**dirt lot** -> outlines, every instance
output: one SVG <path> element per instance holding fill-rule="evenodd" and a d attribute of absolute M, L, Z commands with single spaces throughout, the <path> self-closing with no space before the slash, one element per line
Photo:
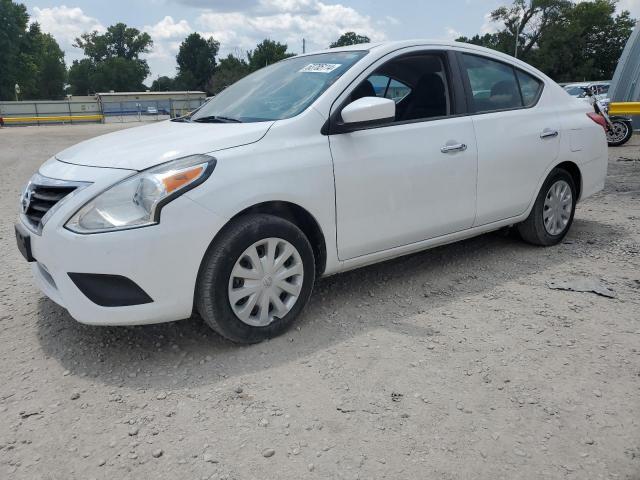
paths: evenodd
<path fill-rule="evenodd" d="M 28 269 L 16 248 L 13 233 L 19 189 L 44 160 L 62 148 L 82 139 L 131 125 L 99 125 L 0 129 L 0 161 L 5 181 L 0 196 L 0 241 L 2 245 L 0 327 L 0 479 L 383 479 L 640 479 L 640 139 L 637 135 L 629 146 L 612 150 L 606 191 L 579 205 L 574 226 L 563 245 L 546 249 L 527 246 L 502 231 L 321 281 L 298 327 L 279 339 L 242 348 L 221 340 L 196 318 L 159 326 L 103 328 L 79 325 L 33 286 Z M 547 282 L 586 278 L 594 278 L 613 290 L 618 298 L 549 289 Z"/>

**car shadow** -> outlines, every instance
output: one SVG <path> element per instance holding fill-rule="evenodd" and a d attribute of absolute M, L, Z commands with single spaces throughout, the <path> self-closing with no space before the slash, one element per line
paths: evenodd
<path fill-rule="evenodd" d="M 619 240 L 625 233 L 610 225 L 577 218 L 564 243 L 554 248 L 540 248 L 523 243 L 512 234 L 496 232 L 323 279 L 318 282 L 308 306 L 294 327 L 282 336 L 256 345 L 246 346 L 232 344 L 215 334 L 198 318 L 156 325 L 129 327 L 101 327 L 82 325 L 73 320 L 65 310 L 43 296 L 37 306 L 38 339 L 45 354 L 56 359 L 73 374 L 87 376 L 98 382 L 133 388 L 160 390 L 216 383 L 222 379 L 255 372 L 291 362 L 300 362 L 329 347 L 351 341 L 365 342 L 367 334 L 380 328 L 422 339 L 439 335 L 431 310 L 453 304 L 459 300 L 490 291 L 512 280 L 526 281 L 527 276 L 562 264 L 572 259 L 576 251 L 594 253 L 605 246 L 606 239 L 615 234 Z"/>

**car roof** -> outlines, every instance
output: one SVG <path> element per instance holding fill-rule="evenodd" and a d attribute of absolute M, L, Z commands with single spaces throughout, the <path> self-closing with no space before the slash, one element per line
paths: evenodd
<path fill-rule="evenodd" d="M 462 47 L 495 53 L 499 52 L 475 45 L 466 43 L 439 39 L 408 39 L 408 40 L 373 42 L 338 47 L 326 49 L 305 54 L 310 55 L 321 53 L 345 51 L 358 51 L 365 50 L 369 51 L 378 50 L 394 50 L 407 47 L 416 46 L 462 46 Z"/>
<path fill-rule="evenodd" d="M 514 57 L 495 50 L 467 43 L 453 41 L 440 39 L 408 39 L 408 40 L 376 42 L 366 43 L 326 49 L 302 54 L 302 56 L 306 56 L 324 53 L 346 52 L 353 51 L 367 51 L 381 56 L 399 49 L 413 47 L 455 47 L 493 57 L 497 59 L 510 63 L 526 70 L 534 70 L 539 76 L 543 76 L 549 80 L 547 76 L 530 65 Z"/>

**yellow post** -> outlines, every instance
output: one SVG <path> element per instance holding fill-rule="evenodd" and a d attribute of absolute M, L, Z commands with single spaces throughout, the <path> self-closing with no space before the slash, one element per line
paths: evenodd
<path fill-rule="evenodd" d="M 608 113 L 611 115 L 640 115 L 640 102 L 610 102 Z"/>

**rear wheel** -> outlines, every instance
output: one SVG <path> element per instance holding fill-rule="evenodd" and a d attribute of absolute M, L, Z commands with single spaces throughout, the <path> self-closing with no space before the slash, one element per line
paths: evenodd
<path fill-rule="evenodd" d="M 209 326 L 226 338 L 239 343 L 254 343 L 279 335 L 290 326 L 308 301 L 314 283 L 315 271 L 313 251 L 307 238 L 297 226 L 286 220 L 270 215 L 247 215 L 236 220 L 226 227 L 210 248 L 202 264 L 196 288 L 196 307 L 201 316 Z"/>
<path fill-rule="evenodd" d="M 633 133 L 633 129 L 631 123 L 623 120 L 612 120 L 612 128 L 607 130 L 607 142 L 609 146 L 618 146 L 622 145 L 628 141 L 631 137 Z"/>
<path fill-rule="evenodd" d="M 575 183 L 572 176 L 565 170 L 556 168 L 549 175 L 544 183 L 528 218 L 517 226 L 521 238 L 530 243 L 543 246 L 550 246 L 559 243 L 566 235 L 572 223 L 574 215 L 577 198 Z"/>

